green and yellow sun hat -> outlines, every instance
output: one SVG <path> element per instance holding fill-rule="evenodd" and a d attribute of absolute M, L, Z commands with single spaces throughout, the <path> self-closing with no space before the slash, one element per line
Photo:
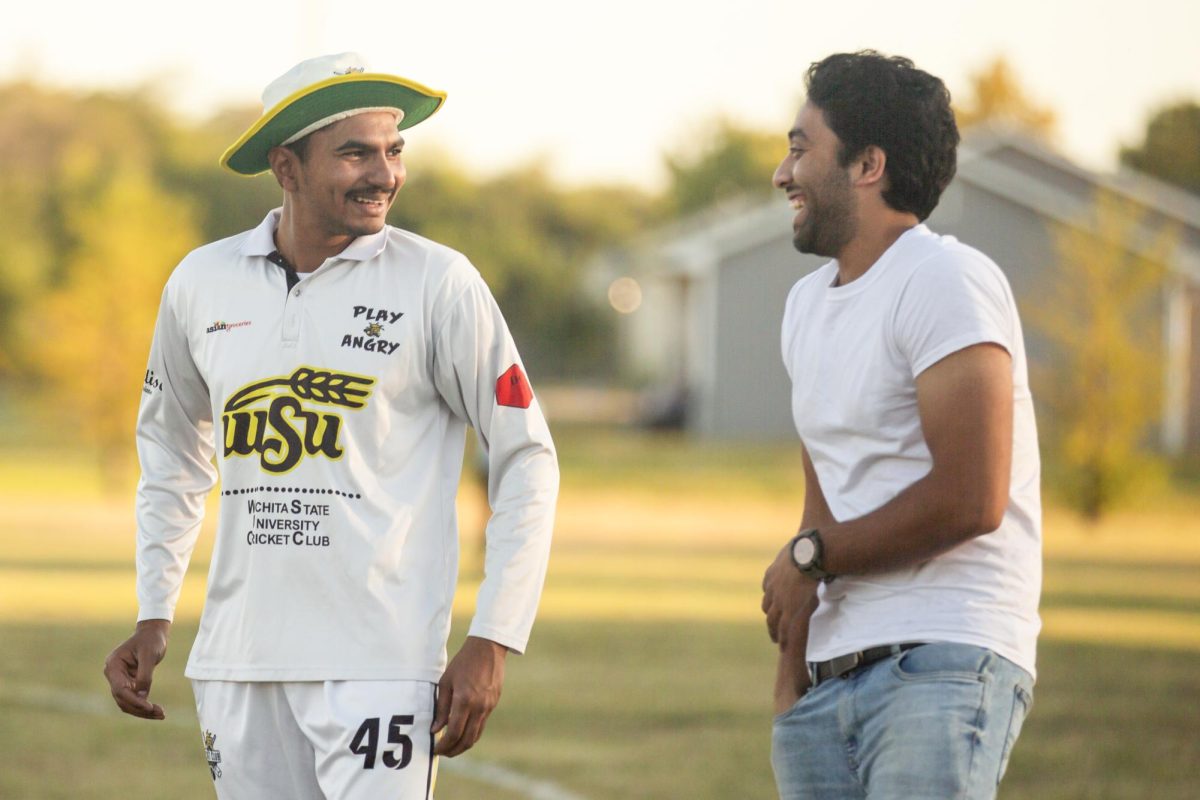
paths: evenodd
<path fill-rule="evenodd" d="M 434 114 L 445 101 L 446 94 L 398 76 L 368 71 L 365 61 L 357 53 L 347 52 L 303 61 L 268 85 L 262 95 L 264 111 L 261 117 L 226 150 L 220 160 L 221 165 L 240 175 L 255 175 L 270 169 L 267 154 L 272 147 L 291 143 L 323 127 L 356 114 L 371 111 L 391 111 L 396 113 L 398 131 L 412 127 Z"/>

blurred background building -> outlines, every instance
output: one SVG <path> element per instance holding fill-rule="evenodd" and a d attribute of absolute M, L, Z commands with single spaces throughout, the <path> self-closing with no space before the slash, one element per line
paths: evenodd
<path fill-rule="evenodd" d="M 1024 315 L 1030 358 L 1038 378 L 1051 379 L 1052 346 L 1038 321 L 1053 309 L 1050 288 L 1063 271 L 1063 228 L 1083 233 L 1103 249 L 1115 249 L 1138 261 L 1158 259 L 1165 274 L 1160 293 L 1134 316 L 1148 338 L 1159 338 L 1161 399 L 1157 436 L 1166 453 L 1200 453 L 1200 198 L 1130 168 L 1108 176 L 1076 165 L 1031 136 L 1009 127 L 974 129 L 961 146 L 958 174 L 927 223 L 937 233 L 952 235 L 991 256 L 1006 273 Z M 781 362 L 779 328 L 787 293 L 797 279 L 827 260 L 797 253 L 792 247 L 791 209 L 781 196 L 759 202 L 731 202 L 713 207 L 647 235 L 636 247 L 603 256 L 595 265 L 608 282 L 623 275 L 635 281 L 642 298 L 637 310 L 621 316 L 619 334 L 621 365 L 649 387 L 646 413 L 651 421 L 676 422 L 701 436 L 727 438 L 776 438 L 794 435 L 788 379 Z M 1114 241 L 1115 230 L 1097 228 L 1105 221 L 1094 212 L 1098 197 L 1105 197 L 1137 224 L 1122 240 Z M 1161 247 L 1163 231 L 1173 239 L 1169 248 Z"/>

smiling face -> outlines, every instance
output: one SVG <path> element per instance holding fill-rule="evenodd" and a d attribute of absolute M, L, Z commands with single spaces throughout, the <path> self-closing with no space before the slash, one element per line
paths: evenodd
<path fill-rule="evenodd" d="M 381 230 L 396 194 L 405 182 L 406 172 L 401 157 L 404 141 L 397 131 L 395 114 L 388 112 L 364 112 L 332 124 L 309 135 L 299 154 L 294 154 L 291 185 L 285 185 L 291 211 L 299 225 L 315 236 L 328 240 L 341 239 L 373 234 Z"/>
<path fill-rule="evenodd" d="M 793 244 L 801 252 L 836 258 L 857 233 L 858 213 L 857 199 L 848 170 L 839 163 L 840 140 L 827 125 L 819 108 L 807 103 L 801 109 L 788 136 L 789 150 L 773 176 L 773 184 L 784 191 L 796 212 L 793 222 Z"/>

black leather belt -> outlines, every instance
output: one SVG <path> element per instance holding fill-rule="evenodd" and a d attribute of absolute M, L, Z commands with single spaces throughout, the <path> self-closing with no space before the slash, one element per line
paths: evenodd
<path fill-rule="evenodd" d="M 922 645 L 922 642 L 878 646 L 836 657 L 826 661 L 807 663 L 813 689 L 823 682 L 832 678 L 845 677 L 860 668 Z"/>

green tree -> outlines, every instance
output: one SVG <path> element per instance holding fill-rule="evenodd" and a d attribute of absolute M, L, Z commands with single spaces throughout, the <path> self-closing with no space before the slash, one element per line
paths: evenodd
<path fill-rule="evenodd" d="M 120 170 L 135 169 L 156 173 L 166 143 L 176 134 L 168 119 L 149 98 L 139 92 L 80 94 L 21 82 L 0 86 L 0 370 L 21 379 L 33 369 L 17 328 L 21 308 L 68 277 L 69 257 L 79 245 L 70 219 L 69 198 L 90 196 Z"/>
<path fill-rule="evenodd" d="M 769 196 L 773 190 L 771 178 L 783 155 L 785 144 L 781 135 L 742 127 L 726 119 L 715 119 L 705 127 L 706 133 L 698 134 L 699 144 L 664 156 L 669 178 L 666 194 L 667 210 L 678 215 L 686 215 L 701 210 L 721 201 L 743 195 Z"/>
<path fill-rule="evenodd" d="M 1052 471 L 1067 501 L 1087 519 L 1096 520 L 1144 482 L 1163 473 L 1162 463 L 1150 444 L 1162 409 L 1164 372 L 1157 304 L 1161 297 L 1167 260 L 1174 241 L 1173 232 L 1160 230 L 1150 248 L 1142 247 L 1147 220 L 1137 210 L 1110 195 L 1101 193 L 1085 217 L 1073 225 L 1053 228 L 1058 262 L 1028 308 L 1032 324 L 1050 345 L 1050 357 L 1037 374 L 1039 399 L 1050 413 L 1044 424 Z"/>
<path fill-rule="evenodd" d="M 273 176 L 268 173 L 252 177 L 236 175 L 219 166 L 219 157 L 259 116 L 261 109 L 256 106 L 223 109 L 204 121 L 184 129 L 164 142 L 163 151 L 159 159 L 160 180 L 172 192 L 191 199 L 196 215 L 202 241 L 214 241 L 239 233 L 259 223 L 269 210 L 282 205 L 282 191 Z"/>
<path fill-rule="evenodd" d="M 1120 161 L 1125 164 L 1192 192 L 1200 193 L 1200 102 L 1186 101 L 1163 108 L 1153 115 L 1149 121 L 1141 144 L 1120 149 Z"/>
<path fill-rule="evenodd" d="M 566 379 L 605 376 L 613 369 L 611 315 L 583 291 L 587 267 L 598 250 L 629 238 L 652 218 L 651 198 L 631 188 L 594 186 L 576 190 L 559 187 L 536 165 L 523 167 L 476 182 L 445 160 L 412 161 L 409 165 L 409 180 L 397 199 L 391 218 L 392 223 L 442 242 L 467 254 L 484 276 L 500 304 L 523 355 L 537 375 Z"/>
<path fill-rule="evenodd" d="M 227 174 L 217 163 L 220 154 L 259 115 L 256 108 L 230 108 L 201 123 L 188 125 L 171 117 L 148 94 L 137 92 L 83 94 L 25 83 L 0 85 L 0 370 L 12 385 L 50 388 L 62 395 L 68 364 L 85 372 L 108 360 L 130 358 L 128 366 L 140 374 L 145 362 L 145 348 L 113 342 L 102 359 L 73 361 L 44 340 L 50 311 L 79 330 L 94 331 L 87 321 L 71 315 L 70 306 L 108 315 L 110 306 L 132 310 L 137 293 L 106 295 L 96 282 L 108 268 L 98 262 L 110 257 L 128 269 L 112 286 L 134 273 L 147 278 L 154 291 L 146 307 L 152 319 L 163 277 L 188 248 L 250 228 L 282 200 L 280 189 L 270 174 L 249 179 Z M 584 292 L 585 271 L 594 253 L 654 223 L 660 210 L 654 198 L 624 186 L 561 187 L 536 166 L 523 166 L 500 175 L 482 178 L 457 168 L 449 158 L 424 148 L 414 135 L 409 157 L 409 182 L 398 198 L 390 221 L 467 252 L 490 283 L 535 374 L 565 378 L 604 375 L 611 371 L 611 315 Z M 104 422 L 95 433 L 104 448 L 127 447 L 129 426 L 108 428 Z M 142 253 L 118 250 L 117 241 L 136 239 L 140 229 L 150 238 Z M 159 223 L 179 234 L 171 243 L 154 244 Z M 147 203 L 140 193 L 150 192 L 159 201 Z M 140 336 L 149 337 L 151 325 L 146 323 Z"/>
<path fill-rule="evenodd" d="M 134 425 L 157 308 L 167 273 L 197 241 L 189 203 L 157 186 L 144 170 L 124 168 L 109 174 L 102 185 L 64 198 L 63 225 L 76 245 L 65 261 L 65 278 L 27 307 L 23 316 L 24 342 L 46 391 L 44 411 L 53 415 L 57 424 L 75 430 L 98 450 L 106 475 L 116 480 L 132 462 Z M 87 163 L 80 164 L 80 184 L 90 184 Z"/>
<path fill-rule="evenodd" d="M 1038 137 L 1047 138 L 1053 135 L 1057 118 L 1052 110 L 1039 106 L 1029 97 L 1008 61 L 1002 57 L 996 57 L 990 63 L 969 77 L 970 94 L 965 104 L 955 106 L 956 120 L 961 130 L 984 123 L 1009 125 L 1019 128 Z"/>

